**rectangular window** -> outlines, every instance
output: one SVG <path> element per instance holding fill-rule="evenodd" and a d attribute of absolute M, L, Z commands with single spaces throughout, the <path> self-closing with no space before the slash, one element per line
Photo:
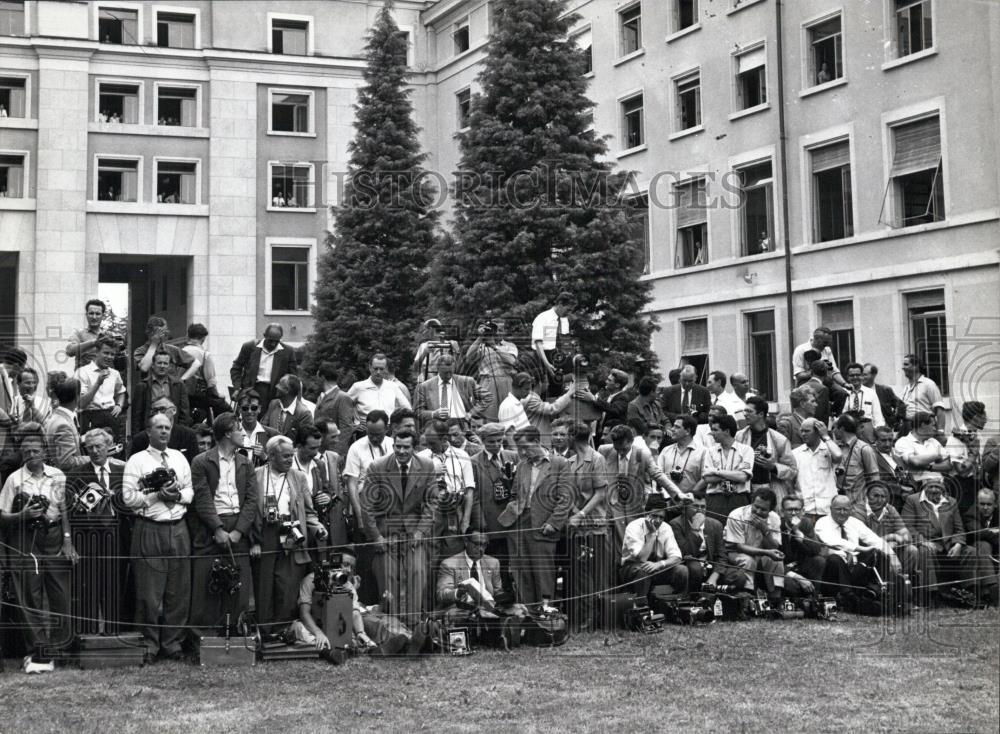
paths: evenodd
<path fill-rule="evenodd" d="M 15 118 L 27 118 L 27 82 L 26 78 L 10 77 L 0 77 L 0 118 L 6 117 Z"/>
<path fill-rule="evenodd" d="M 314 206 L 314 186 L 312 172 L 312 166 L 308 164 L 278 164 L 271 167 L 271 206 L 275 208 L 287 207 L 292 208 L 310 208 Z"/>
<path fill-rule="evenodd" d="M 590 28 L 573 36 L 573 38 L 584 57 L 583 70 L 584 75 L 593 71 L 593 47 L 592 32 Z"/>
<path fill-rule="evenodd" d="M 675 31 L 679 31 L 694 25 L 698 22 L 698 0 L 674 0 L 675 8 Z"/>
<path fill-rule="evenodd" d="M 170 13 L 157 13 L 157 46 L 162 47 L 189 49 L 195 48 L 195 32 L 196 26 L 194 14 Z"/>
<path fill-rule="evenodd" d="M 894 0 L 895 13 L 896 55 L 901 58 L 931 48 L 934 44 L 932 24 L 932 0 Z"/>
<path fill-rule="evenodd" d="M 98 18 L 98 40 L 103 43 L 123 45 L 136 45 L 140 43 L 138 32 L 138 11 L 134 10 L 114 8 L 100 8 Z"/>
<path fill-rule="evenodd" d="M 641 21 L 641 3 L 637 4 L 619 13 L 621 57 L 639 51 L 643 47 Z"/>
<path fill-rule="evenodd" d="M 456 93 L 457 113 L 457 121 L 458 129 L 464 129 L 468 127 L 471 113 L 471 91 L 466 89 Z"/>
<path fill-rule="evenodd" d="M 762 46 L 736 56 L 737 72 L 737 108 L 741 110 L 751 108 L 767 102 L 766 76 L 766 48 Z"/>
<path fill-rule="evenodd" d="M 141 123 L 140 104 L 140 86 L 136 84 L 118 84 L 101 82 L 98 87 L 98 105 L 97 112 L 99 122 L 105 122 L 127 124 L 137 124 Z"/>
<path fill-rule="evenodd" d="M 773 178 L 771 161 L 742 168 L 737 171 L 740 182 L 740 215 L 742 250 L 742 256 L 756 255 L 774 250 L 773 241 Z"/>
<path fill-rule="evenodd" d="M 853 236 L 852 192 L 849 141 L 843 141 L 811 150 L 814 202 L 814 242 L 823 242 Z"/>
<path fill-rule="evenodd" d="M 157 92 L 157 124 L 168 126 L 199 127 L 197 116 L 197 100 L 198 90 L 193 88 L 177 88 L 160 86 Z"/>
<path fill-rule="evenodd" d="M 644 194 L 629 199 L 629 221 L 631 229 L 631 238 L 637 245 L 639 271 L 644 274 L 650 272 L 650 260 L 651 256 L 650 243 L 650 237 L 649 202 L 648 195 Z"/>
<path fill-rule="evenodd" d="M 808 27 L 807 32 L 810 45 L 810 52 L 808 56 L 810 80 L 808 86 L 823 84 L 841 78 L 843 74 L 843 58 L 841 16 L 832 18 Z"/>
<path fill-rule="evenodd" d="M 855 360 L 855 338 L 852 300 L 820 304 L 820 323 L 830 329 L 832 336 L 831 350 L 837 364 L 844 373 L 846 373 L 846 365 Z"/>
<path fill-rule="evenodd" d="M 161 161 L 157 163 L 156 187 L 157 202 L 169 204 L 198 204 L 197 187 L 197 162 L 187 162 Z"/>
<path fill-rule="evenodd" d="M 639 94 L 623 101 L 621 105 L 623 118 L 623 137 L 626 149 L 631 149 L 640 146 L 644 143 L 643 100 L 643 95 Z"/>
<path fill-rule="evenodd" d="M 674 265 L 675 269 L 707 264 L 708 259 L 706 182 L 703 178 L 675 186 L 676 214 L 676 244 Z"/>
<path fill-rule="evenodd" d="M 452 34 L 454 55 L 458 55 L 469 50 L 471 46 L 470 39 L 470 28 L 467 20 L 455 26 Z"/>
<path fill-rule="evenodd" d="M 271 92 L 271 109 L 272 117 L 271 132 L 311 133 L 309 112 L 310 102 L 310 95 L 306 93 Z"/>
<path fill-rule="evenodd" d="M 706 384 L 707 377 L 709 370 L 708 335 L 707 318 L 686 320 L 681 322 L 682 332 L 682 345 L 680 362 L 678 366 L 682 368 L 691 364 L 697 372 L 697 382 L 702 385 Z"/>
<path fill-rule="evenodd" d="M 696 72 L 676 80 L 675 85 L 677 116 L 677 131 L 683 130 L 701 125 L 700 72 Z"/>
<path fill-rule="evenodd" d="M 891 226 L 905 227 L 943 220 L 945 216 L 943 171 L 941 149 L 940 119 L 937 115 L 893 127 L 891 131 L 894 150 L 887 198 L 891 188 L 893 209 L 888 222 Z M 886 208 L 883 203 L 883 216 Z"/>
<path fill-rule="evenodd" d="M 309 311 L 309 260 L 310 248 L 306 247 L 276 246 L 271 249 L 271 309 L 277 311 Z"/>
<path fill-rule="evenodd" d="M 272 19 L 271 28 L 272 53 L 290 55 L 306 55 L 308 48 L 309 21 L 305 21 L 282 19 Z"/>
<path fill-rule="evenodd" d="M 25 35 L 25 20 L 24 3 L 3 0 L 0 4 L 0 35 L 9 36 L 14 36 Z"/>
<path fill-rule="evenodd" d="M 97 188 L 96 197 L 98 201 L 138 202 L 139 162 L 135 160 L 105 159 L 98 159 L 97 168 Z"/>
<path fill-rule="evenodd" d="M 925 374 L 937 384 L 943 396 L 949 394 L 947 323 L 944 302 L 944 292 L 941 288 L 907 295 L 906 299 L 910 331 L 910 352 L 917 355 L 925 366 Z"/>
<path fill-rule="evenodd" d="M 750 382 L 765 399 L 772 400 L 777 399 L 775 321 L 774 311 L 762 311 L 746 314 L 747 338 L 747 351 L 749 363 L 749 374 Z"/>
<path fill-rule="evenodd" d="M 11 198 L 25 198 L 27 194 L 25 183 L 25 155 L 0 154 L 0 199 Z"/>

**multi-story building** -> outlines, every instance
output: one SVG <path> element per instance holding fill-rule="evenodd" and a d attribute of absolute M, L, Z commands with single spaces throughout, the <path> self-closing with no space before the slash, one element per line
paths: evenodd
<path fill-rule="evenodd" d="M 955 405 L 976 396 L 998 415 L 1000 184 L 997 133 L 1000 110 L 1000 4 L 965 0 L 880 0 L 836 3 L 823 0 L 571 0 L 575 38 L 589 53 L 595 129 L 611 136 L 609 158 L 634 174 L 634 196 L 647 207 L 642 229 L 654 299 L 648 311 L 660 321 L 653 343 L 664 370 L 682 363 L 748 373 L 755 388 L 782 403 L 791 385 L 790 352 L 821 323 L 833 329 L 838 362 L 872 361 L 889 384 L 901 383 L 900 357 L 911 350 L 924 356 L 935 379 Z M 0 251 L 0 309 L 22 341 L 37 341 L 36 356 L 57 364 L 64 336 L 81 322 L 82 303 L 104 283 L 127 282 L 134 340 L 148 314 L 166 314 L 173 325 L 204 320 L 215 352 L 226 356 L 269 321 L 281 321 L 291 342 L 301 342 L 310 329 L 308 308 L 319 246 L 330 223 L 325 204 L 335 199 L 352 132 L 354 90 L 360 82 L 364 34 L 382 3 L 377 0 L 293 2 L 37 2 L 0 2 L 0 126 Z M 465 125 L 491 22 L 488 0 L 397 1 L 394 14 L 411 41 L 413 99 L 430 167 L 446 180 L 459 164 L 455 133 Z"/>

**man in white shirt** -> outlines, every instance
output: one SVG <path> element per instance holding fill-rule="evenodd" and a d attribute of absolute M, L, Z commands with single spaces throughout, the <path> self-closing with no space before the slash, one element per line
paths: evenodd
<path fill-rule="evenodd" d="M 735 442 L 737 427 L 735 419 L 727 414 L 710 419 L 709 427 L 716 444 L 704 451 L 701 475 L 702 480 L 707 483 L 706 498 L 708 515 L 721 521 L 735 509 L 750 504 L 750 484 L 755 456 L 752 446 Z"/>
<path fill-rule="evenodd" d="M 806 363 L 805 354 L 812 350 L 819 352 L 820 358 L 828 363 L 831 376 L 834 381 L 841 385 L 846 384 L 837 366 L 835 358 L 830 347 L 832 340 L 832 331 L 823 325 L 815 329 L 809 342 L 798 345 L 794 350 L 792 359 L 793 371 L 795 378 L 800 381 L 808 380 L 811 376 L 811 365 Z"/>
<path fill-rule="evenodd" d="M 241 393 L 239 397 L 238 414 L 241 433 L 239 447 L 244 455 L 253 462 L 254 467 L 262 466 L 266 461 L 265 447 L 269 439 L 278 434 L 276 430 L 262 425 L 259 421 L 262 403 L 259 396 L 255 390 L 250 389 Z"/>
<path fill-rule="evenodd" d="M 802 422 L 800 430 L 804 443 L 791 451 L 797 466 L 796 487 L 804 502 L 804 512 L 814 522 L 820 517 L 828 514 L 831 500 L 838 494 L 836 470 L 842 458 L 842 451 L 827 433 L 826 427 L 815 418 L 809 418 Z"/>
<path fill-rule="evenodd" d="M 863 384 L 863 376 L 864 368 L 861 364 L 852 361 L 846 369 L 848 388 L 847 395 L 842 413 L 851 415 L 858 423 L 858 435 L 866 442 L 870 444 L 874 442 L 874 430 L 886 423 L 878 395 L 874 389 Z"/>
<path fill-rule="evenodd" d="M 661 494 L 649 494 L 645 500 L 644 515 L 629 522 L 625 529 L 621 553 L 620 577 L 623 583 L 631 583 L 631 588 L 638 597 L 647 597 L 652 587 L 662 585 L 669 585 L 675 593 L 684 594 L 688 588 L 688 570 L 682 561 L 682 556 L 672 529 L 666 521 L 667 505 L 666 500 Z"/>
<path fill-rule="evenodd" d="M 412 405 L 395 381 L 388 379 L 388 360 L 385 354 L 377 353 L 372 356 L 369 365 L 370 375 L 368 379 L 356 382 L 349 388 L 347 394 L 355 403 L 357 424 L 364 425 L 367 414 L 373 410 L 383 411 L 387 416 L 399 408 L 411 409 Z"/>
<path fill-rule="evenodd" d="M 909 470 L 914 481 L 921 483 L 931 479 L 937 479 L 952 469 L 950 458 L 936 437 L 938 424 L 935 416 L 930 413 L 922 412 L 915 415 L 911 422 L 912 428 L 909 433 L 901 436 L 894 445 L 893 456 L 897 463 Z"/>
<path fill-rule="evenodd" d="M 556 368 L 552 363 L 552 358 L 559 347 L 562 339 L 569 335 L 569 321 L 567 316 L 577 304 L 575 296 L 568 292 L 560 292 L 552 308 L 538 314 L 533 321 L 531 338 L 532 346 L 539 361 L 544 369 L 543 379 L 538 388 L 541 393 L 547 393 L 548 382 L 556 377 L 557 372 Z"/>
<path fill-rule="evenodd" d="M 424 429 L 424 442 L 427 447 L 415 455 L 433 461 L 436 483 L 434 528 L 431 536 L 436 539 L 432 544 L 432 564 L 436 567 L 438 561 L 460 552 L 463 543 L 462 537 L 469 529 L 476 483 L 471 459 L 466 452 L 450 445 L 447 440 L 447 424 L 440 420 L 432 420 Z"/>
<path fill-rule="evenodd" d="M 943 428 L 945 423 L 945 412 L 942 395 L 939 388 L 935 382 L 923 374 L 924 368 L 922 360 L 915 355 L 909 354 L 903 357 L 902 369 L 907 380 L 900 399 L 905 407 L 905 418 L 900 427 L 900 433 L 906 433 L 912 430 L 912 423 L 919 413 L 930 413 L 935 416 L 937 429 Z"/>
<path fill-rule="evenodd" d="M 136 621 L 147 642 L 149 654 L 173 660 L 182 659 L 181 644 L 185 636 L 191 592 L 190 536 L 184 517 L 194 495 L 190 468 L 183 454 L 168 447 L 172 427 L 170 418 L 162 413 L 154 413 L 145 423 L 150 446 L 129 459 L 124 470 L 122 499 L 135 513 L 131 550 L 136 588 Z M 173 473 L 165 477 L 163 470 Z"/>
<path fill-rule="evenodd" d="M 692 492 L 701 479 L 701 474 L 705 449 L 694 445 L 693 436 L 698 426 L 697 421 L 692 415 L 686 414 L 677 417 L 671 427 L 671 433 L 674 443 L 666 447 L 659 455 L 657 463 L 662 471 L 667 474 L 682 493 Z"/>
<path fill-rule="evenodd" d="M 780 601 L 784 587 L 784 555 L 781 550 L 781 519 L 775 511 L 777 501 L 775 493 L 769 489 L 760 489 L 754 492 L 751 504 L 735 508 L 727 517 L 724 533 L 728 561 L 743 571 L 745 578 L 745 589 L 753 591 L 756 587 L 755 577 L 758 570 L 762 574 L 769 599 L 773 606 Z"/>
<path fill-rule="evenodd" d="M 368 412 L 365 423 L 366 435 L 351 444 L 345 462 L 343 474 L 347 484 L 350 501 L 357 529 L 361 531 L 364 521 L 358 493 L 364 488 L 364 482 L 368 467 L 375 461 L 391 453 L 393 445 L 392 439 L 386 435 L 389 417 L 381 409 Z M 355 542 L 362 542 L 365 538 L 359 537 Z M 359 558 L 359 569 L 363 560 Z"/>
<path fill-rule="evenodd" d="M 727 377 L 725 373 L 717 370 L 710 373 L 707 383 L 707 387 L 711 395 L 711 405 L 720 405 L 726 409 L 727 413 L 736 419 L 738 428 L 742 429 L 746 424 L 746 403 L 733 393 L 726 391 Z"/>
<path fill-rule="evenodd" d="M 515 375 L 512 382 L 511 391 L 501 404 L 498 413 L 498 422 L 508 429 L 518 430 L 531 425 L 522 403 L 532 390 L 533 379 L 530 374 L 522 372 Z"/>
<path fill-rule="evenodd" d="M 982 439 L 980 435 L 987 423 L 987 415 L 984 402 L 968 400 L 963 403 L 961 411 L 963 422 L 958 428 L 953 429 L 945 444 L 944 450 L 950 461 L 953 473 L 954 489 L 959 509 L 963 513 L 975 504 L 978 489 L 986 484 L 982 469 Z"/>
<path fill-rule="evenodd" d="M 100 427 L 108 429 L 118 442 L 121 436 L 120 424 L 118 418 L 124 408 L 126 397 L 126 390 L 120 373 L 112 366 L 117 352 L 117 345 L 111 337 L 102 336 L 97 339 L 97 353 L 95 361 L 84 365 L 76 371 L 75 376 L 80 383 L 80 395 L 78 405 L 78 415 L 81 431 L 85 432 L 92 427 Z"/>
<path fill-rule="evenodd" d="M 841 495 L 834 498 L 830 507 L 830 514 L 820 518 L 816 524 L 815 531 L 820 541 L 828 547 L 829 551 L 824 572 L 824 581 L 830 594 L 842 592 L 852 585 L 850 567 L 861 560 L 879 569 L 884 579 L 888 580 L 887 569 L 896 574 L 902 572 L 902 566 L 891 545 L 872 530 L 862 521 L 852 515 L 852 504 L 850 498 Z"/>

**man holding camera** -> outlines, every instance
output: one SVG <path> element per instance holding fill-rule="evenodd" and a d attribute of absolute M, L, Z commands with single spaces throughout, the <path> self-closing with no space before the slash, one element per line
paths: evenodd
<path fill-rule="evenodd" d="M 875 430 L 886 423 L 879 397 L 875 389 L 863 384 L 864 367 L 860 363 L 852 362 L 846 368 L 848 387 L 847 395 L 844 404 L 843 413 L 850 415 L 855 419 L 858 425 L 858 434 L 869 444 L 874 442 Z"/>
<path fill-rule="evenodd" d="M 804 506 L 802 498 L 795 494 L 784 495 L 781 501 L 781 550 L 784 556 L 784 564 L 786 572 L 786 592 L 792 594 L 809 595 L 815 591 L 815 585 L 822 580 L 825 567 L 825 552 L 822 544 L 818 541 L 812 521 L 804 515 Z"/>
<path fill-rule="evenodd" d="M 165 413 L 155 413 L 146 420 L 149 448 L 130 457 L 124 469 L 122 498 L 125 504 L 135 511 L 136 521 L 133 529 L 131 553 L 135 578 L 136 598 L 136 621 L 147 641 L 150 655 L 173 660 L 182 659 L 181 646 L 185 636 L 191 592 L 191 545 L 185 514 L 194 497 L 189 462 L 180 452 L 168 447 L 172 426 L 170 418 Z"/>
<path fill-rule="evenodd" d="M 466 361 L 476 360 L 478 364 L 478 384 L 485 397 L 484 417 L 486 421 L 497 422 L 499 405 L 510 392 L 519 349 L 512 343 L 503 339 L 499 325 L 490 319 L 478 326 L 477 337 L 468 348 L 465 355 Z"/>
<path fill-rule="evenodd" d="M 455 364 L 455 356 L 445 353 L 437 359 L 437 375 L 417 385 L 414 402 L 414 409 L 423 426 L 432 420 L 446 421 L 452 418 L 479 420 L 483 418 L 488 407 L 488 395 L 480 389 L 473 378 L 454 374 Z"/>
<path fill-rule="evenodd" d="M 471 458 L 476 484 L 473 506 L 472 527 L 488 536 L 489 542 L 485 552 L 499 561 L 502 573 L 509 587 L 510 573 L 509 550 L 504 527 L 498 522 L 498 517 L 512 497 L 514 471 L 518 460 L 516 452 L 503 449 L 505 430 L 503 425 L 496 422 L 484 424 L 478 434 L 484 449 Z"/>
<path fill-rule="evenodd" d="M 841 385 L 846 384 L 837 366 L 836 361 L 830 346 L 832 342 L 832 332 L 828 327 L 819 326 L 814 331 L 810 341 L 800 344 L 795 348 L 792 358 L 793 372 L 796 380 L 807 381 L 813 373 L 811 369 L 813 362 L 807 359 L 807 353 L 812 352 L 819 354 L 816 358 L 826 362 L 829 371 L 837 383 Z"/>
<path fill-rule="evenodd" d="M 76 358 L 75 368 L 79 369 L 93 360 L 97 353 L 97 342 L 102 333 L 101 326 L 105 315 L 106 307 L 103 301 L 93 297 L 85 305 L 86 328 L 74 330 L 72 337 L 65 349 L 66 355 Z"/>
<path fill-rule="evenodd" d="M 250 562 L 248 557 L 249 541 L 256 519 L 257 509 L 256 477 L 251 462 L 237 450 L 241 442 L 241 430 L 235 416 L 228 411 L 216 417 L 211 427 L 217 446 L 194 458 L 191 469 L 194 497 L 192 505 L 194 511 L 187 515 L 193 555 L 192 570 L 192 601 L 190 613 L 191 626 L 202 628 L 194 634 L 213 634 L 225 627 L 235 630 L 239 616 L 250 609 L 253 589 Z M 220 569 L 227 568 L 225 581 L 217 570 L 213 584 L 213 568 Z M 233 589 L 236 579 L 241 584 L 238 590 Z"/>
<path fill-rule="evenodd" d="M 776 430 L 769 428 L 767 421 L 769 409 L 767 401 L 759 396 L 749 396 L 746 403 L 745 412 L 748 425 L 737 433 L 735 439 L 737 443 L 750 446 L 754 453 L 754 461 L 751 479 L 751 491 L 761 488 L 769 488 L 774 491 L 780 502 L 783 497 L 794 492 L 794 481 L 797 474 L 797 465 L 787 438 Z"/>
<path fill-rule="evenodd" d="M 695 493 L 691 501 L 684 505 L 681 515 L 671 520 L 669 524 L 682 555 L 683 562 L 688 572 L 688 589 L 692 591 L 699 590 L 708 577 L 714 579 L 726 575 L 723 524 L 717 519 L 706 516 L 706 496 L 700 491 Z M 711 567 L 711 577 L 705 573 Z"/>
<path fill-rule="evenodd" d="M 660 400 L 664 415 L 672 423 L 681 415 L 687 414 L 695 417 L 698 423 L 706 423 L 711 402 L 711 396 L 707 388 L 697 383 L 698 374 L 694 366 L 689 364 L 682 368 L 679 377 L 679 384 L 668 387 L 661 392 Z"/>
<path fill-rule="evenodd" d="M 263 426 L 259 421 L 262 407 L 261 398 L 254 389 L 246 389 L 237 396 L 239 425 L 241 430 L 241 441 L 239 447 L 246 457 L 251 460 L 255 468 L 265 465 L 267 460 L 264 448 L 269 439 L 279 434 L 273 428 Z"/>
<path fill-rule="evenodd" d="M 265 446 L 269 464 L 256 469 L 257 509 L 256 521 L 251 536 L 250 556 L 254 565 L 254 583 L 258 623 L 267 630 L 273 630 L 275 626 L 286 625 L 294 618 L 300 583 L 308 571 L 311 560 L 308 551 L 309 540 L 324 540 L 329 536 L 316 515 L 305 475 L 293 466 L 295 450 L 291 440 L 281 434 L 270 439 Z"/>
<path fill-rule="evenodd" d="M 746 589 L 752 591 L 757 588 L 755 578 L 759 572 L 763 577 L 767 596 L 773 607 L 780 602 L 784 586 L 784 573 L 780 518 L 775 511 L 777 502 L 776 496 L 772 490 L 764 488 L 754 491 L 751 504 L 733 510 L 727 518 L 724 535 L 729 562 L 743 571 Z"/>
<path fill-rule="evenodd" d="M 132 419 L 133 433 L 138 433 L 153 410 L 153 406 L 157 400 L 164 398 L 169 399 L 177 409 L 177 416 L 173 424 L 189 425 L 191 421 L 189 396 L 186 385 L 173 373 L 170 354 L 164 351 L 159 351 L 154 355 L 151 368 L 148 375 L 134 386 L 133 394 Z"/>
<path fill-rule="evenodd" d="M 47 650 L 67 646 L 73 637 L 70 628 L 70 564 L 79 560 L 72 541 L 70 522 L 64 506 L 66 476 L 59 470 L 45 464 L 44 438 L 37 422 L 19 426 L 17 438 L 24 465 L 8 477 L 0 494 L 0 521 L 11 549 L 9 569 L 12 573 L 14 593 L 27 625 L 27 642 L 32 651 L 24 660 L 23 669 L 28 673 L 52 672 L 53 665 L 47 654 Z"/>
<path fill-rule="evenodd" d="M 869 444 L 858 437 L 858 424 L 854 416 L 846 413 L 838 417 L 834 425 L 834 435 L 843 453 L 843 458 L 840 464 L 835 470 L 838 491 L 849 496 L 855 505 L 863 504 L 865 500 L 865 490 L 870 483 L 879 480 L 879 470 L 876 450 Z"/>
<path fill-rule="evenodd" d="M 313 423 L 312 415 L 301 399 L 302 381 L 295 375 L 288 374 L 281 377 L 274 389 L 276 398 L 268 406 L 266 414 L 261 420 L 262 424 L 293 440 L 301 428 L 312 427 Z"/>
<path fill-rule="evenodd" d="M 673 442 L 661 451 L 656 463 L 684 493 L 692 492 L 701 480 L 701 471 L 705 449 L 693 442 L 698 426 L 696 418 L 688 413 L 677 417 L 669 427 L 669 432 Z"/>
<path fill-rule="evenodd" d="M 709 429 L 715 443 L 704 451 L 701 478 L 707 484 L 706 495 L 708 516 L 720 519 L 728 517 L 733 510 L 749 504 L 751 492 L 750 484 L 755 458 L 753 449 L 748 445 L 735 442 L 737 427 L 736 419 L 728 415 L 721 415 L 710 418 Z"/>

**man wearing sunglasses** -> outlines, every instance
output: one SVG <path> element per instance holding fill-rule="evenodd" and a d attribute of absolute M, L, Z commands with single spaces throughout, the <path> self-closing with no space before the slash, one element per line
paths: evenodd
<path fill-rule="evenodd" d="M 259 421 L 262 403 L 260 396 L 254 389 L 244 391 L 239 397 L 237 416 L 241 433 L 241 443 L 239 447 L 242 453 L 251 460 L 255 468 L 264 465 L 267 461 L 264 448 L 270 438 L 279 434 L 275 429 L 261 425 Z"/>

